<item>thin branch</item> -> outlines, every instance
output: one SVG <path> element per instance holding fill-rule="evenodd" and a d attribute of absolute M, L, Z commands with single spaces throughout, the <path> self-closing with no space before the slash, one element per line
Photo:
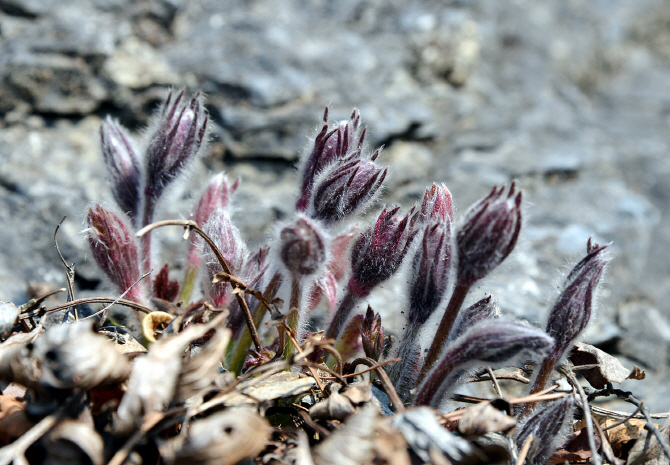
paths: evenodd
<path fill-rule="evenodd" d="M 524 462 L 529 451 L 531 444 L 533 440 L 534 439 L 532 434 L 527 437 L 519 453 L 516 463 L 516 465 L 523 465 Z"/>
<path fill-rule="evenodd" d="M 383 386 L 385 391 L 389 398 L 396 412 L 401 412 L 405 410 L 405 407 L 386 372 L 382 367 L 377 367 L 378 363 L 374 359 L 367 357 L 363 358 L 358 358 L 353 361 L 351 365 L 354 369 L 359 363 L 371 367 L 375 367 L 376 372 Z"/>
<path fill-rule="evenodd" d="M 523 376 L 523 370 L 518 370 L 513 372 L 507 373 L 497 373 L 495 376 L 497 380 L 512 380 L 520 382 L 525 384 L 529 384 L 530 380 Z M 468 378 L 464 380 L 465 383 L 480 382 L 486 382 L 491 381 L 490 376 L 480 375 Z"/>
<path fill-rule="evenodd" d="M 74 286 L 75 264 L 68 265 L 61 252 L 57 240 L 57 234 L 61 225 L 65 221 L 66 217 L 65 215 L 55 228 L 54 235 L 54 241 L 55 247 L 60 258 L 63 264 L 66 269 L 66 278 L 68 294 L 68 298 L 71 302 L 75 300 L 74 293 Z M 75 320 L 78 321 L 78 312 L 75 306 Z"/>
<path fill-rule="evenodd" d="M 503 395 L 499 384 L 496 378 L 496 376 L 491 368 L 492 367 L 486 367 L 487 372 L 489 375 L 493 385 L 495 391 L 497 396 L 502 399 Z"/>
<path fill-rule="evenodd" d="M 82 298 L 52 307 L 46 310 L 47 315 L 73 306 L 84 304 L 96 303 L 111 304 L 109 303 L 122 305 L 148 314 L 154 311 L 136 302 L 129 300 L 116 298 L 102 297 L 93 297 L 91 298 Z M 23 318 L 28 316 L 29 314 L 20 316 Z"/>
<path fill-rule="evenodd" d="M 150 275 L 152 273 L 152 269 L 139 278 L 122 294 L 113 302 L 106 306 L 102 309 L 95 313 L 82 319 L 85 320 L 97 316 L 101 314 L 105 313 L 105 318 L 102 319 L 103 321 L 106 320 L 106 313 L 112 306 L 116 304 L 133 288 L 143 279 Z"/>
<path fill-rule="evenodd" d="M 201 236 L 211 249 L 226 274 L 232 276 L 232 272 L 227 262 L 218 248 L 211 238 L 199 227 L 195 221 L 187 220 L 165 220 L 152 223 L 144 227 L 136 233 L 136 237 L 141 237 L 154 229 L 165 226 L 181 226 L 185 228 L 185 238 L 186 240 L 191 230 Z M 230 283 L 241 309 L 246 323 L 249 329 L 256 350 L 262 350 L 262 346 L 251 313 L 243 296 L 243 292 L 235 292 L 238 287 L 231 279 Z"/>
<path fill-rule="evenodd" d="M 644 401 L 641 401 L 640 406 L 637 407 L 636 410 L 625 418 L 611 425 L 601 429 L 603 430 L 601 431 L 606 431 L 610 429 L 614 428 L 634 418 L 641 410 L 644 404 Z"/>

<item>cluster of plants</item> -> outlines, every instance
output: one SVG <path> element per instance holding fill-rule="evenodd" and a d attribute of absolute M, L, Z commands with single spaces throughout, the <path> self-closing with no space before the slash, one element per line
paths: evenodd
<path fill-rule="evenodd" d="M 380 164 L 382 149 L 368 150 L 358 110 L 347 120 L 330 125 L 327 108 L 313 142 L 300 157 L 295 209 L 274 227 L 268 243 L 250 251 L 230 215 L 239 179 L 232 184 L 222 172 L 210 179 L 186 220 L 156 220 L 155 213 L 166 193 L 205 149 L 209 122 L 199 93 L 188 100 L 183 91 L 169 94 L 140 143 L 113 119 L 105 119 L 100 130 L 102 150 L 116 207 L 94 204 L 86 211 L 85 230 L 92 257 L 118 293 L 110 298 L 75 299 L 72 284 L 74 269 L 66 264 L 69 302 L 47 309 L 40 298 L 18 307 L 3 303 L 0 354 L 1 399 L 12 404 L 1 408 L 2 464 L 10 453 L 17 461 L 112 463 L 235 463 L 252 460 L 264 463 L 461 463 L 546 462 L 573 440 L 576 412 L 584 413 L 588 442 L 583 451 L 593 462 L 622 460 L 601 442 L 598 447 L 586 396 L 576 382 L 566 358 L 591 317 L 601 277 L 610 259 L 606 247 L 588 241 L 585 255 L 568 274 L 542 329 L 502 315 L 491 295 L 463 309 L 469 290 L 512 254 L 522 228 L 522 194 L 515 184 L 495 188 L 457 219 L 449 190 L 442 184 L 432 184 L 414 207 L 384 206 L 368 223 L 360 217 L 376 206 L 389 168 Z M 356 311 L 375 290 L 398 273 L 404 273 L 406 288 L 391 311 L 406 314 L 406 326 L 393 337 L 385 331 L 379 313 Z M 159 227 L 185 228 L 185 267 L 177 281 L 173 267 L 159 262 L 153 232 Z M 458 385 L 483 379 L 492 382 L 500 399 L 497 403 L 479 399 L 476 407 L 445 413 Z M 528 396 L 514 401 L 500 391 L 499 377 L 529 384 Z M 136 315 L 140 325 L 133 332 L 108 316 L 111 306 L 123 306 Z M 590 370 L 598 370 L 610 395 L 614 379 L 593 362 Z M 552 382 L 562 377 L 569 379 L 561 389 Z M 99 311 L 89 309 L 92 303 L 105 304 Z M 59 324 L 44 325 L 59 315 Z"/>

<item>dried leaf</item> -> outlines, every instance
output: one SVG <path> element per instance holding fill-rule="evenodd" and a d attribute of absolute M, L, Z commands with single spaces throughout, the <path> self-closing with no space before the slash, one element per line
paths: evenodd
<path fill-rule="evenodd" d="M 329 397 L 311 407 L 309 412 L 311 417 L 318 420 L 343 420 L 350 415 L 355 412 L 355 408 L 349 398 L 342 395 L 339 392 L 342 387 L 340 384 L 332 383 L 330 386 L 330 393 Z"/>
<path fill-rule="evenodd" d="M 369 381 L 365 381 L 357 384 L 348 386 L 347 390 L 342 393 L 343 396 L 349 399 L 351 403 L 355 406 L 359 406 L 370 401 L 372 397 L 372 386 Z"/>
<path fill-rule="evenodd" d="M 644 421 L 632 418 L 621 424 L 610 429 L 605 430 L 604 432 L 608 441 L 612 447 L 615 455 L 619 457 L 622 455 L 622 449 L 627 442 L 637 440 L 640 436 L 644 429 L 646 422 Z M 620 422 L 620 419 L 604 418 L 600 425 L 603 429 Z"/>
<path fill-rule="evenodd" d="M 592 457 L 588 439 L 588 430 L 584 427 L 577 433 L 568 438 L 567 442 L 548 459 L 548 463 L 555 464 L 563 463 L 566 461 L 584 461 Z M 599 435 L 594 432 L 594 438 L 597 448 L 600 448 L 601 442 Z"/>
<path fill-rule="evenodd" d="M 632 371 L 625 368 L 616 358 L 597 348 L 588 344 L 582 343 L 576 343 L 570 355 L 570 359 L 577 369 L 581 365 L 598 365 L 594 367 L 586 370 L 579 370 L 579 373 L 583 375 L 592 386 L 597 389 L 603 389 L 609 382 L 621 383 L 627 379 L 644 379 L 645 373 L 637 367 Z"/>
<path fill-rule="evenodd" d="M 492 406 L 490 402 L 480 402 L 480 403 L 466 409 L 458 423 L 458 431 L 465 436 L 480 436 L 492 432 L 505 432 L 516 426 L 516 420 L 498 409 Z"/>
<path fill-rule="evenodd" d="M 0 340 L 3 341 L 7 339 L 12 333 L 14 327 L 17 323 L 18 316 L 20 312 L 20 308 L 16 307 L 11 303 L 0 302 Z"/>
<path fill-rule="evenodd" d="M 145 316 L 142 322 L 143 335 L 148 341 L 152 343 L 157 341 L 157 330 L 165 328 L 174 318 L 174 316 L 162 311 L 154 311 Z"/>
<path fill-rule="evenodd" d="M 73 323 L 54 326 L 35 341 L 33 355 L 41 371 L 40 382 L 43 386 L 59 389 L 70 389 L 74 388 L 89 389 L 100 386 L 117 384 L 126 380 L 130 372 L 130 365 L 126 358 L 116 350 L 107 338 L 92 331 L 93 321 L 83 321 Z"/>
<path fill-rule="evenodd" d="M 129 332 L 120 334 L 113 331 L 99 331 L 98 333 L 106 336 L 111 339 L 114 344 L 114 346 L 119 352 L 128 356 L 134 356 L 148 352 L 146 348 L 136 340 L 134 336 Z"/>
<path fill-rule="evenodd" d="M 233 465 L 245 459 L 255 458 L 264 448 L 271 435 L 271 429 L 266 421 L 251 409 L 243 408 L 235 408 L 218 413 L 192 423 L 189 428 L 188 435 L 182 446 L 179 437 L 171 441 L 170 445 L 173 449 L 174 457 L 172 461 L 168 458 L 168 463 L 178 464 L 209 465 Z"/>
<path fill-rule="evenodd" d="M 83 422 L 72 419 L 66 419 L 59 424 L 44 437 L 42 442 L 47 452 L 47 456 L 44 463 L 52 465 L 60 464 L 85 463 L 89 463 L 93 465 L 102 465 L 104 462 L 104 453 L 103 440 L 95 430 L 89 425 Z"/>
<path fill-rule="evenodd" d="M 259 382 L 252 378 L 242 383 L 238 386 L 236 391 L 225 395 L 222 401 L 226 406 L 237 406 L 247 404 L 255 404 L 268 401 L 288 398 L 307 393 L 316 383 L 314 378 L 306 376 L 300 373 L 292 372 L 281 372 L 273 375 Z"/>
<path fill-rule="evenodd" d="M 378 422 L 374 442 L 374 450 L 375 458 L 373 464 L 400 465 L 411 465 L 411 460 L 406 442 L 403 436 L 397 429 L 393 428 L 390 419 L 385 419 L 382 421 Z"/>
<path fill-rule="evenodd" d="M 343 424 L 341 428 L 332 434 L 314 449 L 313 456 L 315 465 L 358 465 L 366 463 L 373 458 L 374 443 L 373 439 L 375 435 L 376 426 L 379 421 L 378 411 L 372 406 L 366 406 L 356 414 L 349 417 Z"/>
<path fill-rule="evenodd" d="M 4 395 L 0 395 L 0 441 L 4 443 L 8 443 L 21 436 L 33 426 L 32 422 L 28 418 L 23 403 L 12 396 Z"/>
<path fill-rule="evenodd" d="M 41 389 L 39 382 L 39 374 L 36 361 L 31 355 L 32 342 L 39 333 L 38 328 L 29 333 L 23 333 L 15 334 L 0 345 L 0 379 L 9 382 L 15 382 L 32 389 Z"/>
<path fill-rule="evenodd" d="M 655 435 L 652 432 L 645 430 L 640 435 L 628 455 L 627 465 L 666 465 L 670 464 L 670 460 L 665 454 Z M 669 435 L 670 429 L 667 425 L 661 430 L 661 434 L 667 443 L 670 439 Z"/>

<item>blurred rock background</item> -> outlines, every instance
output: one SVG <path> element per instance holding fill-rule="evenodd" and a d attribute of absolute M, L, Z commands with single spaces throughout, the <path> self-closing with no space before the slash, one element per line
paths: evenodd
<path fill-rule="evenodd" d="M 164 203 L 161 217 L 185 217 L 210 174 L 223 170 L 241 178 L 234 218 L 253 245 L 267 237 L 269 223 L 289 212 L 295 198 L 294 163 L 312 135 L 327 104 L 334 119 L 343 119 L 357 105 L 368 128 L 368 144 L 385 146 L 381 160 L 393 166 L 383 201 L 412 205 L 430 181 L 447 182 L 460 213 L 496 185 L 516 179 L 524 190 L 526 223 L 517 252 L 470 296 L 473 301 L 492 291 L 504 311 L 542 323 L 564 273 L 584 253 L 587 237 L 612 244 L 613 261 L 600 300 L 598 316 L 583 339 L 620 356 L 629 369 L 635 363 L 648 371 L 647 381 L 625 384 L 657 411 L 669 410 L 670 378 L 670 224 L 670 4 L 662 0 L 628 2 L 574 0 L 458 1 L 356 0 L 324 1 L 162 0 L 0 0 L 0 300 L 22 302 L 28 298 L 28 284 L 64 285 L 64 272 L 53 246 L 53 228 L 67 214 L 58 238 L 67 261 L 76 262 L 78 292 L 82 295 L 109 292 L 88 255 L 81 231 L 84 209 L 92 201 L 113 202 L 106 186 L 97 128 L 108 113 L 139 134 L 169 86 L 205 91 L 213 127 L 209 154 L 194 165 L 190 178 Z M 403 324 L 397 297 L 402 279 L 387 285 L 372 301 L 391 327 Z M 164 259 L 179 269 L 181 231 L 163 230 L 158 236 L 170 246 Z"/>

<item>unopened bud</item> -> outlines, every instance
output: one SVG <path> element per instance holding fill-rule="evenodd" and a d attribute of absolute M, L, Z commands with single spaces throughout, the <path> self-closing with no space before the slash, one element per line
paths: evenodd
<path fill-rule="evenodd" d="M 528 419 L 526 423 L 522 425 L 516 438 L 517 447 L 521 449 L 528 438 L 532 435 L 532 441 L 527 456 L 527 463 L 536 464 L 544 464 L 554 453 L 565 440 L 573 420 L 574 400 L 571 395 L 551 402 Z"/>
<path fill-rule="evenodd" d="M 325 233 L 317 222 L 308 219 L 302 215 L 298 215 L 290 223 L 279 231 L 279 244 L 278 249 L 282 262 L 292 275 L 297 276 L 313 275 L 324 267 L 327 259 L 328 239 Z"/>
<path fill-rule="evenodd" d="M 490 194 L 469 209 L 457 234 L 458 258 L 458 281 L 462 284 L 469 285 L 486 276 L 490 271 L 501 263 L 512 251 L 517 241 L 521 226 L 521 192 L 515 193 L 515 186 L 513 182 L 508 194 L 504 195 L 504 186 L 499 189 L 494 188 Z"/>
<path fill-rule="evenodd" d="M 378 313 L 374 313 L 371 307 L 369 305 L 362 324 L 361 337 L 364 351 L 367 357 L 371 358 L 376 361 L 379 361 L 384 347 L 384 329 L 381 322 L 381 317 Z"/>
<path fill-rule="evenodd" d="M 131 219 L 136 227 L 136 216 L 139 212 L 140 204 L 141 166 L 137 155 L 137 151 L 131 138 L 120 124 L 108 117 L 101 125 L 100 132 L 102 153 L 105 161 L 110 179 L 112 192 L 118 205 Z"/>
<path fill-rule="evenodd" d="M 437 221 L 443 222 L 453 218 L 453 206 L 451 193 L 444 184 L 439 185 L 434 183 L 427 188 L 423 199 L 419 209 L 419 219 L 424 222 Z"/>
<path fill-rule="evenodd" d="M 134 237 L 125 223 L 116 215 L 98 204 L 90 208 L 87 213 L 85 223 L 92 254 L 96 262 L 121 294 L 126 293 L 124 297 L 137 302 L 143 302 L 140 286 L 134 286 L 140 277 L 137 247 Z"/>
<path fill-rule="evenodd" d="M 500 314 L 500 309 L 493 299 L 491 295 L 475 303 L 469 307 L 460 311 L 448 338 L 448 343 L 456 339 L 466 332 L 470 328 L 479 322 L 488 319 L 497 318 Z"/>
<path fill-rule="evenodd" d="M 156 276 L 153 287 L 154 296 L 160 299 L 170 302 L 174 302 L 178 296 L 180 287 L 178 281 L 169 279 L 169 269 L 166 263 Z"/>

